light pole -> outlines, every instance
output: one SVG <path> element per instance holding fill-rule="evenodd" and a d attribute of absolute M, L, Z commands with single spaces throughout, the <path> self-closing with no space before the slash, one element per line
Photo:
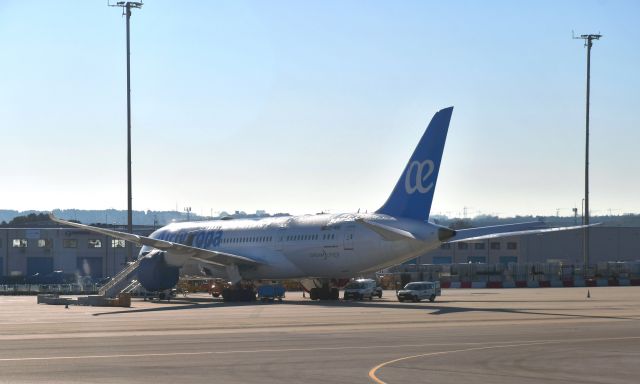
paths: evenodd
<path fill-rule="evenodd" d="M 599 40 L 602 35 L 598 34 L 584 34 L 579 37 L 573 37 L 577 39 L 583 39 L 587 48 L 587 75 L 586 98 L 586 130 L 585 153 L 585 187 L 584 210 L 584 220 L 583 224 L 587 226 L 584 229 L 584 269 L 585 277 L 587 277 L 589 265 L 589 221 L 589 132 L 590 98 L 590 63 L 591 49 L 593 44 L 593 40 Z"/>
<path fill-rule="evenodd" d="M 123 14 L 126 18 L 126 53 L 127 75 L 127 159 L 127 180 L 128 186 L 127 190 L 128 214 L 127 229 L 128 233 L 133 233 L 132 214 L 132 175 L 131 168 L 131 98 L 130 75 L 130 26 L 131 8 L 141 9 L 143 2 L 120 1 L 115 4 L 108 3 L 109 6 L 121 7 L 123 10 Z M 127 261 L 133 260 L 133 249 L 130 243 L 127 241 Z"/>

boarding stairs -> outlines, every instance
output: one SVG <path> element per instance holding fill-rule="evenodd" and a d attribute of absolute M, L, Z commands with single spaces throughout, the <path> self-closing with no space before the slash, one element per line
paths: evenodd
<path fill-rule="evenodd" d="M 141 289 L 141 285 L 139 281 L 134 279 L 135 280 L 131 280 L 130 284 L 120 291 L 122 293 L 134 294 L 135 292 L 140 290 Z"/>
<path fill-rule="evenodd" d="M 114 297 L 119 293 L 132 291 L 140 285 L 134 278 L 140 265 L 141 259 L 138 260 L 131 262 L 121 271 L 108 282 L 99 289 L 98 294 L 105 297 Z"/>

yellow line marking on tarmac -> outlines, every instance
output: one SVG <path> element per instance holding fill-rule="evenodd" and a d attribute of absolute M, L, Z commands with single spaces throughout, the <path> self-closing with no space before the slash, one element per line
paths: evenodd
<path fill-rule="evenodd" d="M 506 344 L 471 348 L 434 352 L 402 357 L 384 362 L 372 368 L 369 372 L 369 376 L 376 384 L 388 384 L 377 377 L 376 372 L 380 369 L 391 364 L 401 361 L 404 361 L 421 357 L 427 357 L 464 352 L 503 348 L 510 348 L 524 346 L 546 345 L 567 343 L 586 342 L 609 341 L 636 339 L 640 339 L 640 336 L 633 336 L 629 337 L 603 338 L 597 338 L 574 340 L 551 340 L 539 341 L 525 342 L 513 344 Z"/>

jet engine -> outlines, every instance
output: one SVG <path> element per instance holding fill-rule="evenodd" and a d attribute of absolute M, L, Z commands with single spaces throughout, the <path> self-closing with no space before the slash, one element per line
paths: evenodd
<path fill-rule="evenodd" d="M 138 268 L 138 280 L 143 287 L 149 291 L 160 291 L 172 288 L 177 284 L 179 276 L 179 267 L 169 266 L 165 260 L 165 251 L 153 251 L 143 257 Z"/>

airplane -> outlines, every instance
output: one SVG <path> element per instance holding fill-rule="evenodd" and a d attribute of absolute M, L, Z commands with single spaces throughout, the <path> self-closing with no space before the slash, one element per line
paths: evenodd
<path fill-rule="evenodd" d="M 298 280 L 308 292 L 311 299 L 338 300 L 340 286 L 352 277 L 381 270 L 414 258 L 439 247 L 442 243 L 485 239 L 496 237 L 582 228 L 583 226 L 556 228 L 542 228 L 544 223 L 536 222 L 457 230 L 437 225 L 428 221 L 453 107 L 449 107 L 439 111 L 434 115 L 387 200 L 378 210 L 372 213 L 350 213 L 273 217 L 257 219 L 226 219 L 207 221 L 172 223 L 157 230 L 148 237 L 70 222 L 51 216 L 55 222 L 132 242 L 142 247 L 138 256 L 137 279 L 147 291 L 160 291 L 173 288 L 178 280 L 181 268 L 196 265 L 209 274 L 225 276 L 235 287 L 222 295 L 229 301 L 244 300 L 252 296 L 253 289 L 242 282 L 261 280 Z"/>

